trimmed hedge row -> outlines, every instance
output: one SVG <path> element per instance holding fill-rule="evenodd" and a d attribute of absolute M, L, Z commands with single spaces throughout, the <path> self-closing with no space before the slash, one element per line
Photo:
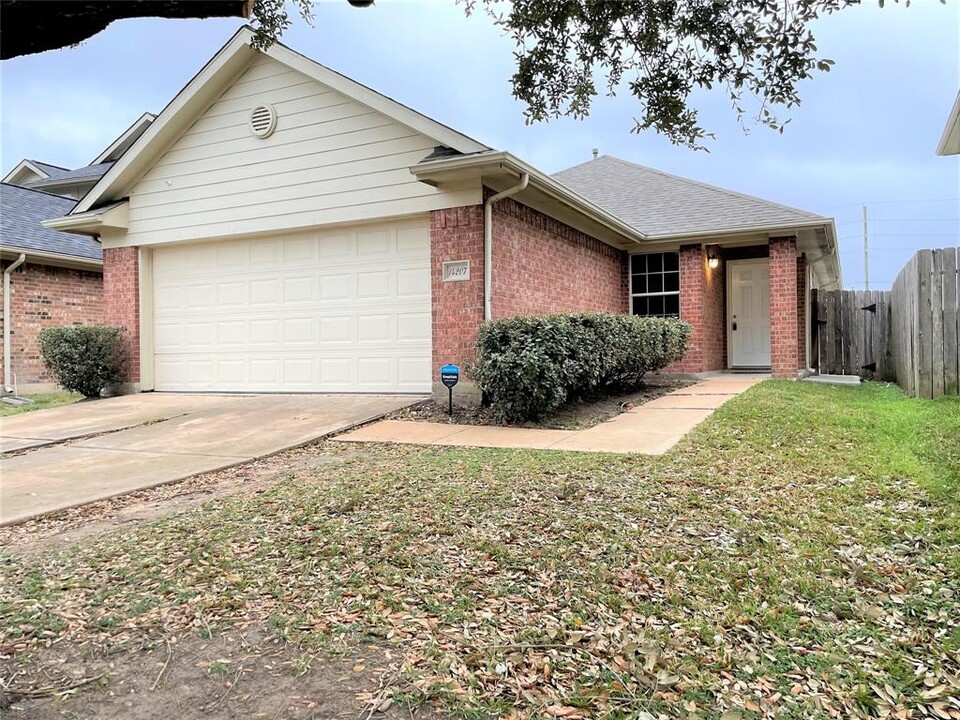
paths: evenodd
<path fill-rule="evenodd" d="M 45 365 L 61 387 L 72 392 L 78 392 L 89 398 L 99 397 L 103 389 L 122 378 L 121 370 L 124 357 L 121 339 L 122 328 L 117 327 L 94 325 L 60 327 L 43 329 L 39 334 L 40 351 Z"/>
<path fill-rule="evenodd" d="M 691 332 L 689 324 L 676 319 L 650 318 L 608 313 L 580 313 L 513 317 L 486 323 L 480 329 L 476 346 L 476 360 L 470 374 L 490 400 L 497 419 L 509 422 L 539 419 L 570 401 L 606 389 L 637 384 L 646 372 L 662 368 L 684 355 Z"/>

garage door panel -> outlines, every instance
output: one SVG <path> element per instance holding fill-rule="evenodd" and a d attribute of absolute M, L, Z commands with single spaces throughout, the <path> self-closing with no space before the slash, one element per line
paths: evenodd
<path fill-rule="evenodd" d="M 428 392 L 431 378 L 429 231 L 426 220 L 305 233 L 291 237 L 220 242 L 213 245 L 159 248 L 154 255 L 156 389 L 167 390 Z"/>
<path fill-rule="evenodd" d="M 396 279 L 397 285 L 396 293 L 398 297 L 422 297 L 429 294 L 430 283 L 429 268 L 412 268 L 406 269 L 398 270 Z"/>
<path fill-rule="evenodd" d="M 385 228 L 373 231 L 370 230 L 357 232 L 357 254 L 360 256 L 380 256 L 393 253 L 394 249 L 392 245 L 390 234 Z"/>

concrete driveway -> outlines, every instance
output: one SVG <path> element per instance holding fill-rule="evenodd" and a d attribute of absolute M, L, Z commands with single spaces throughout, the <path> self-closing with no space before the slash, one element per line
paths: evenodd
<path fill-rule="evenodd" d="M 207 395 L 148 393 L 94 401 L 7 417 L 0 420 L 0 525 L 137 490 L 175 481 L 201 473 L 253 460 L 367 422 L 422 399 L 418 396 L 376 395 Z"/>

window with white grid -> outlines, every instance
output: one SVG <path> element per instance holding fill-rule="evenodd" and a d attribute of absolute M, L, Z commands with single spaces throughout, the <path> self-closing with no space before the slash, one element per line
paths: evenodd
<path fill-rule="evenodd" d="M 680 317 L 680 287 L 679 254 L 675 252 L 664 252 L 632 255 L 630 259 L 630 278 L 631 312 L 635 315 L 655 317 Z"/>

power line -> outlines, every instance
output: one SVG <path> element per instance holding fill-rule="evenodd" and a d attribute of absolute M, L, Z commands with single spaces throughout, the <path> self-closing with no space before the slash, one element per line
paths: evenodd
<path fill-rule="evenodd" d="M 871 233 L 871 237 L 912 237 L 916 238 L 931 237 L 952 237 L 960 239 L 960 235 L 953 233 L 929 232 L 923 231 L 915 233 Z M 847 235 L 837 238 L 840 240 L 862 239 L 860 236 Z"/>
<path fill-rule="evenodd" d="M 889 200 L 871 201 L 845 204 L 836 206 L 827 207 L 821 209 L 824 211 L 842 208 L 861 206 L 864 204 L 870 205 L 889 204 L 917 204 L 930 203 L 953 202 L 960 203 L 960 198 L 942 198 L 940 199 L 908 200 Z"/>

